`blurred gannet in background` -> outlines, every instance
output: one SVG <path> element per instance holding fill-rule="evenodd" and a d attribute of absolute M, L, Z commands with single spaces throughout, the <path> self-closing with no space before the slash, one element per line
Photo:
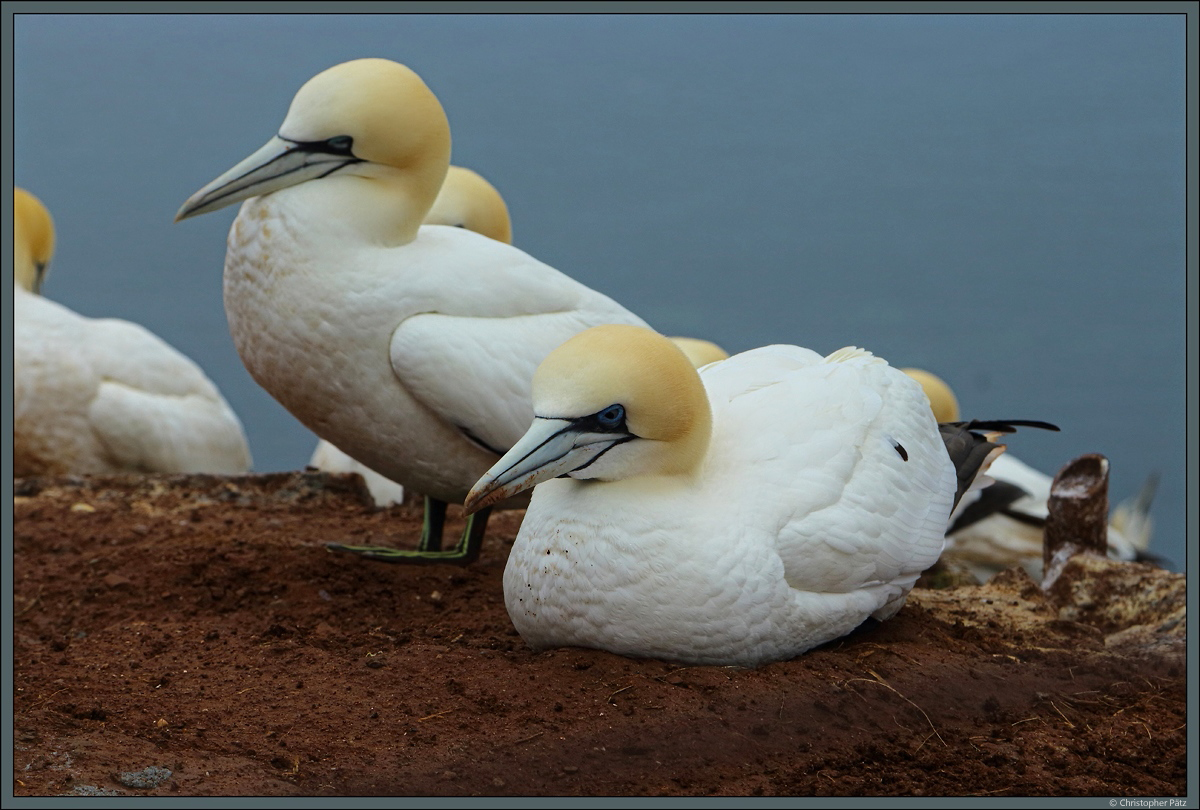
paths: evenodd
<path fill-rule="evenodd" d="M 753 666 L 787 658 L 850 632 L 868 617 L 885 620 L 898 611 L 917 578 L 942 552 L 947 518 L 960 494 L 1004 448 L 968 430 L 977 424 L 1008 431 L 1012 426 L 977 423 L 938 427 L 919 385 L 867 351 L 849 347 L 825 356 L 794 346 L 768 346 L 695 370 L 678 348 L 650 329 L 604 325 L 574 336 L 545 359 L 532 382 L 535 418 L 526 434 L 473 488 L 465 504 L 470 511 L 538 485 L 509 558 L 503 579 L 507 608 L 516 628 L 532 647 L 580 646 L 696 664 Z"/>
<path fill-rule="evenodd" d="M 959 417 L 959 408 L 957 400 L 952 390 L 942 379 L 927 371 L 912 367 L 900 369 L 906 374 L 916 380 L 921 386 L 929 400 L 931 409 L 938 423 L 958 421 Z"/>
<path fill-rule="evenodd" d="M 986 581 L 1001 570 L 1020 565 L 1037 581 L 1041 581 L 1043 562 L 1043 532 L 1053 477 L 1031 467 L 1010 454 L 1005 454 L 995 461 L 987 473 L 996 482 L 984 491 L 965 496 L 951 519 L 944 558 L 965 565 L 978 580 Z M 1114 559 L 1127 560 L 1141 559 L 1149 544 L 1152 528 L 1149 511 L 1158 477 L 1152 476 L 1137 495 L 1113 508 L 1108 533 L 1108 556 Z M 921 384 L 929 399 L 938 422 L 958 420 L 958 404 L 951 388 L 937 376 L 919 369 L 903 369 Z"/>
<path fill-rule="evenodd" d="M 228 474 L 245 472 L 252 463 L 241 424 L 219 392 L 197 365 L 141 326 L 123 320 L 87 318 L 38 295 L 54 245 L 54 227 L 48 211 L 35 196 L 22 189 L 14 187 L 14 425 L 13 460 L 15 476 L 125 472 L 206 473 Z"/>
<path fill-rule="evenodd" d="M 463 167 L 450 165 L 444 182 L 430 210 L 423 220 L 425 225 L 443 225 L 468 229 L 497 241 L 508 244 L 512 244 L 512 226 L 506 203 L 496 188 L 478 173 Z"/>
<path fill-rule="evenodd" d="M 683 352 L 693 366 L 698 369 L 708 364 L 726 359 L 730 356 L 725 350 L 716 344 L 706 340 L 686 337 L 674 337 L 670 338 Z"/>
<path fill-rule="evenodd" d="M 440 504 L 462 500 L 474 481 L 520 438 L 532 417 L 529 382 L 540 360 L 570 336 L 598 323 L 644 323 L 615 302 L 512 247 L 459 227 L 420 226 L 441 188 L 449 165 L 450 129 L 439 101 L 412 70 L 388 59 L 361 59 L 337 65 L 313 77 L 298 91 L 279 130 L 261 149 L 195 193 L 178 211 L 177 221 L 245 200 L 229 234 L 225 267 L 225 303 L 233 339 L 251 376 L 311 430 L 372 469 Z M 364 555 L 391 561 L 469 561 L 477 554 L 488 512 L 473 515 L 456 550 L 441 551 L 440 516 L 427 512 L 419 550 L 359 549 Z"/>

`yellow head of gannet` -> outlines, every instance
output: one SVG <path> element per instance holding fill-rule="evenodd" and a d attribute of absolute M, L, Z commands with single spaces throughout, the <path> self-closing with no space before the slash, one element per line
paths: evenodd
<path fill-rule="evenodd" d="M 328 184 L 323 187 L 329 209 L 343 222 L 361 221 L 362 229 L 390 245 L 411 242 L 442 187 L 449 163 L 450 127 L 439 101 L 415 72 L 403 65 L 386 59 L 359 59 L 332 67 L 307 81 L 295 96 L 278 134 L 253 154 L 193 194 L 177 212 L 176 221 L 317 179 L 354 177 L 376 182 L 360 183 L 339 194 Z"/>
<path fill-rule="evenodd" d="M 116 472 L 185 472 L 238 473 L 249 468 L 250 457 L 241 425 L 213 384 L 194 363 L 140 326 L 120 319 L 88 319 L 48 299 L 24 291 L 36 291 L 53 248 L 54 233 L 50 214 L 32 194 L 16 188 L 14 215 L 16 286 L 14 305 L 14 412 L 13 463 L 16 476 Z"/>
<path fill-rule="evenodd" d="M 626 324 L 594 327 L 568 340 L 545 359 L 534 376 L 532 389 L 536 415 L 532 427 L 506 457 L 516 462 L 507 466 L 503 458 L 474 488 L 466 501 L 469 511 L 482 508 L 558 475 L 609 480 L 641 476 L 689 474 L 695 471 L 707 448 L 711 430 L 711 413 L 703 385 L 686 356 L 674 343 L 647 329 Z M 627 351 L 636 351 L 637 363 L 631 363 Z"/>
<path fill-rule="evenodd" d="M 225 306 L 235 345 L 252 376 L 305 425 L 361 463 L 401 485 L 426 494 L 428 505 L 462 500 L 473 482 L 521 436 L 531 417 L 529 386 L 535 367 L 557 345 L 590 325 L 643 322 L 629 311 L 509 245 L 458 228 L 421 227 L 441 188 L 449 166 L 450 136 L 444 112 L 428 87 L 408 68 L 386 60 L 368 59 L 339 64 L 317 75 L 299 89 L 277 136 L 254 154 L 194 194 L 179 211 L 178 220 L 245 199 L 228 237 L 225 267 Z M 455 552 L 429 554 L 441 546 L 438 516 L 430 513 L 416 558 L 464 562 L 476 553 L 487 513 L 480 513 Z"/>
<path fill-rule="evenodd" d="M 956 470 L 918 384 L 866 351 L 845 348 L 826 357 L 791 345 L 765 347 L 695 370 L 677 347 L 653 331 L 629 326 L 601 326 L 578 335 L 550 354 L 536 372 L 533 389 L 535 419 L 525 436 L 479 481 L 466 500 L 470 510 L 538 484 L 508 562 L 504 579 L 507 608 L 518 631 L 534 647 L 583 646 L 699 664 L 755 665 L 787 658 L 850 631 L 868 617 L 888 618 L 898 610 L 919 573 L 937 560 L 956 489 Z"/>
<path fill-rule="evenodd" d="M 713 342 L 701 339 L 685 337 L 672 337 L 671 340 L 682 350 L 694 367 L 699 368 L 710 363 L 717 362 L 728 358 L 729 354 L 722 348 Z"/>
<path fill-rule="evenodd" d="M 951 388 L 942 379 L 928 371 L 916 368 L 902 368 L 903 372 L 917 381 L 921 386 L 928 398 L 936 420 L 940 423 L 955 422 L 959 420 L 959 408 L 957 400 Z"/>
<path fill-rule="evenodd" d="M 493 185 L 476 172 L 462 167 L 450 165 L 444 183 L 430 211 L 424 220 L 425 224 L 456 226 L 471 230 L 498 241 L 512 244 L 511 220 L 504 199 Z"/>
<path fill-rule="evenodd" d="M 53 255 L 55 242 L 55 235 L 52 217 L 42 202 L 35 196 L 22 188 L 14 187 L 14 270 L 15 282 L 28 291 L 39 294 L 48 265 Z"/>

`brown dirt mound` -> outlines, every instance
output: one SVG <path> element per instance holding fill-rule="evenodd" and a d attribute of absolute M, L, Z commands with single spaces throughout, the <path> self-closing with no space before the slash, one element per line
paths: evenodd
<path fill-rule="evenodd" d="M 898 617 L 790 660 L 753 670 L 675 665 L 573 648 L 533 654 L 513 631 L 503 604 L 501 574 L 522 513 L 495 514 L 479 562 L 467 568 L 387 566 L 327 552 L 324 543 L 412 545 L 421 517 L 413 504 L 378 511 L 366 503 L 357 476 L 282 474 L 228 478 L 202 476 L 23 479 L 15 488 L 15 793 L 115 795 L 1059 795 L 1178 796 L 1186 794 L 1183 576 L 1144 566 L 1078 558 L 1047 597 L 1022 572 L 1005 572 L 987 585 L 915 590 Z"/>

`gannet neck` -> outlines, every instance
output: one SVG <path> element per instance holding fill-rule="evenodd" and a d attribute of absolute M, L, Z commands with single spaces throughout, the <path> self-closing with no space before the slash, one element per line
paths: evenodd
<path fill-rule="evenodd" d="M 415 73 L 403 65 L 385 59 L 360 59 L 334 66 L 307 81 L 297 93 L 277 134 L 254 154 L 196 192 L 178 211 L 176 220 L 212 211 L 249 198 L 279 193 L 302 185 L 328 189 L 335 179 L 355 178 L 376 183 L 401 198 L 398 210 L 402 217 L 384 228 L 377 224 L 366 228 L 388 236 L 381 241 L 392 244 L 411 242 L 443 185 L 450 157 L 450 130 L 445 114 L 436 97 Z M 369 211 L 366 201 L 353 209 L 355 214 Z"/>
<path fill-rule="evenodd" d="M 55 235 L 52 217 L 39 199 L 29 192 L 14 186 L 14 279 L 17 286 L 31 293 L 39 293 L 46 269 L 54 251 Z"/>
<path fill-rule="evenodd" d="M 918 368 L 902 368 L 901 370 L 920 384 L 930 402 L 931 408 L 937 422 L 942 423 L 956 422 L 960 420 L 959 407 L 955 396 L 949 385 L 936 375 Z"/>
<path fill-rule="evenodd" d="M 498 241 L 512 244 L 511 220 L 504 200 L 492 184 L 472 170 L 452 165 L 447 172 L 444 183 L 431 209 L 425 218 L 425 224 L 445 225 L 466 228 Z"/>
<path fill-rule="evenodd" d="M 279 238 L 306 243 L 313 249 L 339 250 L 348 245 L 360 246 L 397 247 L 415 241 L 423 213 L 422 203 L 406 190 L 409 179 L 389 167 L 373 166 L 366 173 L 330 177 L 320 183 L 305 183 L 247 202 L 248 209 L 239 219 L 254 222 L 259 218 L 259 209 L 293 223 Z M 273 238 L 260 234 L 260 238 Z"/>

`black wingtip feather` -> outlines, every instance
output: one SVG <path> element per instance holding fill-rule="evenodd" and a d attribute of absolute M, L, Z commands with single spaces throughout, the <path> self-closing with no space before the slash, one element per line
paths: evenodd
<path fill-rule="evenodd" d="M 962 422 L 940 423 L 939 428 L 948 453 L 955 467 L 958 478 L 957 490 L 953 502 L 955 507 L 987 462 L 989 457 L 996 448 L 1002 446 L 991 441 L 984 433 L 991 433 L 993 438 L 997 433 L 1015 433 L 1018 427 L 1029 427 L 1057 431 L 1058 427 L 1050 423 L 1038 420 L 971 420 Z"/>
<path fill-rule="evenodd" d="M 1051 423 L 1038 420 L 972 420 L 964 422 L 942 423 L 943 425 L 958 427 L 964 430 L 976 430 L 1009 433 L 1015 433 L 1018 427 L 1025 427 L 1043 429 L 1056 432 L 1060 431 L 1059 427 Z"/>

